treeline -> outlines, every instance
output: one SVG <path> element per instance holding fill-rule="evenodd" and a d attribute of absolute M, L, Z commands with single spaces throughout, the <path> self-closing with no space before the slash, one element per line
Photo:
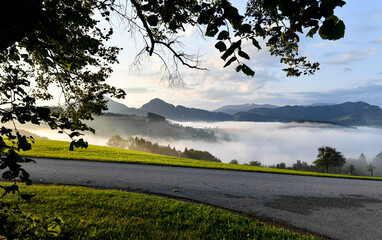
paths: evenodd
<path fill-rule="evenodd" d="M 225 140 L 229 139 L 229 135 L 215 129 L 204 128 L 204 129 L 188 127 L 165 120 L 159 115 L 150 114 L 148 117 L 128 115 L 108 113 L 103 114 L 105 115 L 97 116 L 94 121 L 85 122 L 97 130 L 97 136 L 110 138 L 110 137 L 115 135 L 128 136 L 147 136 L 154 138 L 178 140 L 201 140 L 211 142 L 215 142 L 219 140 Z"/>
<path fill-rule="evenodd" d="M 346 158 L 345 163 L 339 166 L 331 166 L 328 172 L 334 174 L 342 174 L 360 176 L 382 176 L 382 152 L 375 156 L 372 160 L 368 162 L 364 154 L 361 154 L 358 159 Z M 251 161 L 244 165 L 258 166 L 274 168 L 302 171 L 325 173 L 325 168 L 314 163 L 309 165 L 306 161 L 297 160 L 292 166 L 288 166 L 283 162 L 271 165 L 264 165 L 258 161 Z M 230 162 L 232 164 L 238 164 L 238 161 L 235 159 Z"/>
<path fill-rule="evenodd" d="M 156 142 L 154 143 L 150 141 L 143 138 L 134 137 L 130 137 L 125 139 L 118 135 L 114 135 L 116 136 L 111 137 L 107 143 L 108 146 L 112 147 L 123 148 L 127 148 L 133 150 L 164 155 L 185 158 L 210 161 L 217 162 L 221 162 L 221 160 L 213 155 L 207 151 L 202 151 L 193 149 L 189 149 L 185 148 L 183 152 L 176 149 L 170 145 L 166 146 L 160 145 Z"/>

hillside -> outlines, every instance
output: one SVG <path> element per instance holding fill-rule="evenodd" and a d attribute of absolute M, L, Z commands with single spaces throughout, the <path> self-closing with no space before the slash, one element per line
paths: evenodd
<path fill-rule="evenodd" d="M 95 117 L 93 121 L 86 122 L 90 126 L 96 129 L 96 135 L 108 138 L 112 137 L 114 135 L 120 135 L 125 137 L 130 136 L 146 136 L 165 139 L 188 139 L 210 141 L 215 141 L 224 135 L 216 132 L 216 131 L 208 129 L 201 129 L 189 127 L 184 127 L 178 124 L 171 123 L 167 121 L 160 121 L 146 117 L 121 114 L 105 113 L 104 115 Z M 228 135 L 223 137 L 228 138 Z"/>
<path fill-rule="evenodd" d="M 233 115 L 240 112 L 244 112 L 248 111 L 252 109 L 259 108 L 276 108 L 279 106 L 268 104 L 260 104 L 246 103 L 248 104 L 236 105 L 227 105 L 214 110 L 214 112 L 222 112 L 228 114 Z"/>
<path fill-rule="evenodd" d="M 275 108 L 263 108 L 253 109 L 249 111 L 235 114 L 235 119 L 239 121 L 276 122 L 285 122 L 303 120 L 316 121 L 331 122 L 344 125 L 353 126 L 382 126 L 382 111 L 378 106 L 374 106 L 364 102 L 345 102 L 347 103 L 327 106 L 287 106 Z"/>
<path fill-rule="evenodd" d="M 143 116 L 147 115 L 147 111 L 146 113 L 142 111 L 139 109 L 134 108 L 130 108 L 125 105 L 112 100 L 107 98 L 108 102 L 107 106 L 108 108 L 108 110 L 104 112 L 112 113 L 133 115 L 142 116 Z"/>
<path fill-rule="evenodd" d="M 164 101 L 160 99 L 156 98 L 145 104 L 139 109 L 126 107 L 125 105 L 114 102 L 116 101 L 109 100 L 108 107 L 109 108 L 108 112 L 112 112 L 117 113 L 134 115 L 141 116 L 146 116 L 148 112 L 150 112 L 161 115 L 168 119 L 179 121 L 228 121 L 233 120 L 233 116 L 225 113 L 217 112 L 212 112 L 205 110 L 194 108 L 189 108 L 179 105 L 175 106 Z M 125 108 L 121 107 L 120 105 L 125 106 Z"/>
<path fill-rule="evenodd" d="M 314 121 L 325 122 L 349 126 L 369 126 L 382 127 L 382 111 L 380 107 L 363 102 L 348 102 L 340 104 L 318 104 L 299 106 L 288 106 L 279 107 L 267 104 L 262 105 L 254 104 L 232 105 L 224 106 L 212 112 L 195 108 L 189 108 L 180 105 L 176 106 L 157 98 L 145 104 L 140 108 L 129 108 L 122 104 L 117 103 L 111 100 L 109 102 L 109 112 L 111 112 L 141 116 L 145 116 L 150 112 L 161 115 L 168 119 L 179 121 L 243 121 L 266 122 Z"/>

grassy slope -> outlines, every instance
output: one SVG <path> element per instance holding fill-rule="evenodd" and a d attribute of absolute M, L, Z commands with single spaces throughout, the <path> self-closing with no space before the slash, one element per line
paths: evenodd
<path fill-rule="evenodd" d="M 340 175 L 288 170 L 244 165 L 230 164 L 205 161 L 196 160 L 173 157 L 128 150 L 101 146 L 91 145 L 86 149 L 76 149 L 73 151 L 69 151 L 69 142 L 58 141 L 37 139 L 35 143 L 30 151 L 20 153 L 25 156 L 35 157 L 50 158 L 75 159 L 82 160 L 103 161 L 110 162 L 133 163 L 157 165 L 178 166 L 203 168 L 222 169 L 245 171 L 265 172 L 270 173 L 293 174 L 297 175 L 316 176 L 362 179 L 382 180 L 380 177 L 368 177 L 360 176 Z"/>
<path fill-rule="evenodd" d="M 56 186 L 42 186 L 34 185 L 20 188 L 23 193 L 33 193 L 38 195 L 31 199 L 31 204 L 23 203 L 19 205 L 24 211 L 40 218 L 60 216 L 64 221 L 59 239 L 233 239 L 237 240 L 242 239 L 316 239 L 311 236 L 301 235 L 282 228 L 278 228 L 231 213 L 227 211 L 203 205 L 183 202 L 154 196 L 110 190 L 98 190 L 80 187 Z M 11 201 L 16 201 L 14 196 L 8 196 L 2 200 Z"/>

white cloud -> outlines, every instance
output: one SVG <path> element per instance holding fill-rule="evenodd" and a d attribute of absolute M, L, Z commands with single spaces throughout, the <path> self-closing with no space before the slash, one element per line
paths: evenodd
<path fill-rule="evenodd" d="M 371 42 L 373 43 L 382 44 L 382 38 L 378 38 L 380 39 L 377 39 Z"/>
<path fill-rule="evenodd" d="M 353 51 L 346 53 L 339 57 L 335 59 L 328 61 L 328 63 L 336 65 L 346 65 L 354 61 L 362 60 L 367 59 L 377 54 L 378 53 L 378 49 L 374 48 L 370 48 L 362 51 Z"/>

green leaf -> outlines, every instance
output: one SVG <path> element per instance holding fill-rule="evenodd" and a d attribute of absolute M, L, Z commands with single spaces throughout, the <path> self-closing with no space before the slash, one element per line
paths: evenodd
<path fill-rule="evenodd" d="M 234 56 L 235 57 L 230 58 L 227 62 L 223 67 L 224 68 L 228 66 L 233 62 L 237 60 L 238 59 Z"/>
<path fill-rule="evenodd" d="M 158 17 L 155 15 L 151 15 L 147 17 L 147 22 L 148 22 L 150 26 L 156 26 L 158 23 Z"/>
<path fill-rule="evenodd" d="M 320 5 L 320 11 L 322 15 L 322 16 L 327 17 L 328 17 L 334 14 L 334 11 L 335 5 L 333 1 L 334 0 L 322 0 L 322 1 Z"/>
<path fill-rule="evenodd" d="M 338 19 L 339 18 L 333 15 L 327 18 L 326 18 L 323 24 L 319 29 L 319 33 L 322 39 L 335 40 L 337 40 L 344 37 L 345 31 L 345 25 L 343 21 Z"/>
<path fill-rule="evenodd" d="M 240 30 L 241 31 L 247 33 L 251 33 L 252 32 L 252 28 L 251 25 L 247 24 L 242 24 Z"/>
<path fill-rule="evenodd" d="M 218 30 L 218 27 L 214 24 L 211 23 L 207 25 L 207 27 L 205 35 L 209 37 L 213 37 L 217 34 Z"/>
<path fill-rule="evenodd" d="M 235 50 L 236 49 L 241 46 L 241 40 L 240 40 L 236 42 L 231 45 L 221 57 L 224 61 L 225 60 L 231 55 L 232 55 Z"/>
<path fill-rule="evenodd" d="M 224 30 L 220 32 L 217 38 L 219 40 L 225 40 L 229 39 L 229 32 L 225 30 Z"/>
<path fill-rule="evenodd" d="M 249 60 L 250 60 L 250 56 L 246 53 L 245 52 L 240 50 L 239 52 L 238 50 L 238 55 L 243 58 Z"/>
<path fill-rule="evenodd" d="M 242 69 L 243 73 L 247 75 L 248 76 L 252 76 L 252 78 L 255 74 L 255 73 L 252 69 L 247 66 L 248 65 L 243 64 L 242 67 Z"/>
<path fill-rule="evenodd" d="M 215 44 L 215 48 L 216 48 L 221 52 L 225 51 L 227 48 L 224 42 L 220 41 Z"/>
<path fill-rule="evenodd" d="M 310 30 L 307 34 L 306 36 L 309 37 L 313 38 L 314 34 L 316 34 L 317 30 L 318 32 L 319 27 L 317 26 L 311 29 Z"/>

